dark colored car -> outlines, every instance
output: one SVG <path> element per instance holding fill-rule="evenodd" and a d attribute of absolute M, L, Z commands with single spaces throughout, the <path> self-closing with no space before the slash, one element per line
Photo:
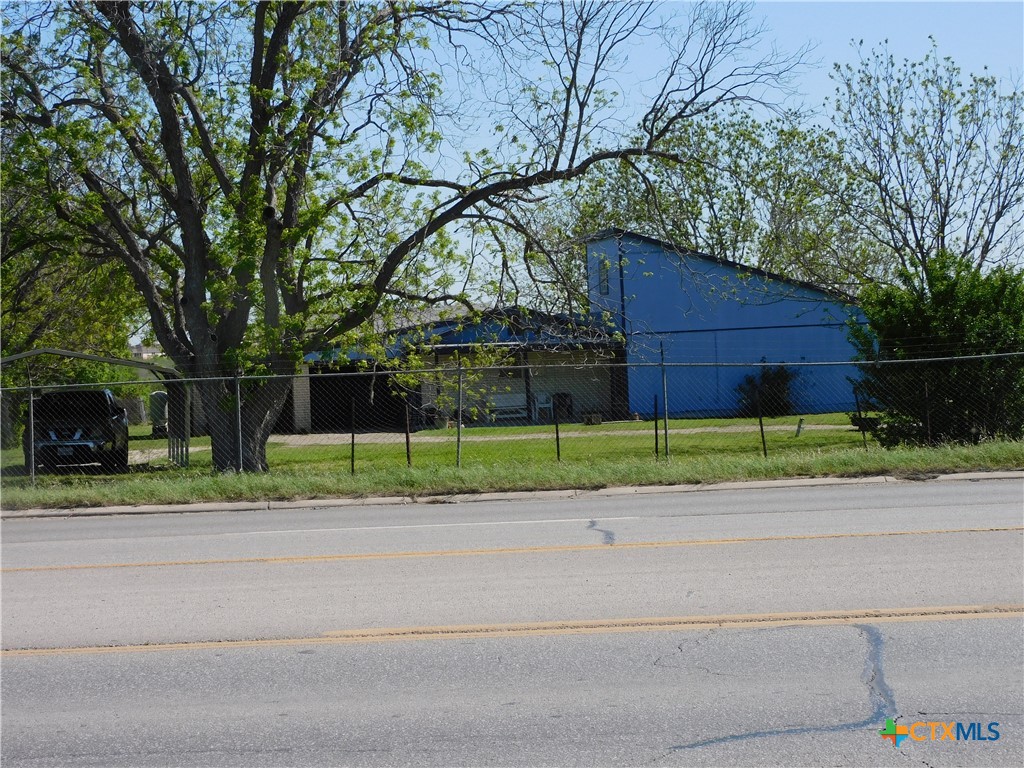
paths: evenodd
<path fill-rule="evenodd" d="M 128 466 L 128 426 L 126 410 L 118 406 L 110 390 L 48 392 L 35 400 L 33 409 L 34 427 L 34 458 L 36 465 L 48 470 L 64 465 L 76 465 L 98 463 L 110 471 L 125 471 Z M 25 466 L 29 466 L 33 457 L 31 452 L 30 431 L 26 428 L 24 440 Z"/>

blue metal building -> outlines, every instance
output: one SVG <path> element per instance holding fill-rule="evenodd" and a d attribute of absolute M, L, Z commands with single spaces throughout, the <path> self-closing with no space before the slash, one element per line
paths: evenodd
<path fill-rule="evenodd" d="M 802 413 L 820 413 L 855 409 L 851 379 L 857 376 L 854 365 L 812 366 L 802 364 L 852 360 L 854 351 L 847 334 L 849 320 L 860 322 L 862 317 L 850 299 L 813 286 L 622 230 L 609 229 L 593 235 L 587 242 L 588 289 L 592 314 L 602 317 L 622 337 L 628 369 L 628 411 L 645 415 L 652 413 L 654 396 L 664 392 L 660 364 L 665 361 L 670 393 L 669 410 L 672 416 L 723 416 L 737 413 L 737 385 L 761 363 L 787 364 L 796 375 L 791 387 L 795 411 Z"/>

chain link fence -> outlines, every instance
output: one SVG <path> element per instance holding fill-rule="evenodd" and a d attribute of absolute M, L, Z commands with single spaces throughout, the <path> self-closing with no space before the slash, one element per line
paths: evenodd
<path fill-rule="evenodd" d="M 473 367 L 454 359 L 422 369 L 368 368 L 345 372 L 315 371 L 298 375 L 120 383 L 101 387 L 3 388 L 0 470 L 4 476 L 192 470 L 319 470 L 350 473 L 406 466 L 488 466 L 513 471 L 521 464 L 550 462 L 677 461 L 716 454 L 773 455 L 851 450 L 878 450 L 899 444 L 928 445 L 1024 439 L 1024 353 L 1006 355 L 859 364 L 846 362 L 803 364 L 627 364 L 576 357 L 560 364 Z"/>

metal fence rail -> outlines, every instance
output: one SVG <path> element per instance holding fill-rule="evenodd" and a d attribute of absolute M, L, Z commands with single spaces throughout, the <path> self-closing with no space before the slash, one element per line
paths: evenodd
<path fill-rule="evenodd" d="M 772 455 L 879 449 L 895 444 L 963 444 L 1024 438 L 1024 352 L 1004 355 L 874 363 L 620 364 L 582 359 L 560 364 L 472 366 L 454 359 L 425 369 L 370 368 L 343 372 L 324 370 L 293 376 L 232 377 L 168 382 L 120 382 L 89 387 L 11 388 L 0 390 L 4 414 L 0 470 L 6 477 L 44 472 L 56 475 L 160 468 L 245 469 L 261 458 L 272 472 L 316 468 L 349 473 L 405 466 L 509 466 L 545 462 L 674 461 L 711 455 Z M 251 406 L 262 398 L 275 404 L 268 422 L 265 409 Z"/>

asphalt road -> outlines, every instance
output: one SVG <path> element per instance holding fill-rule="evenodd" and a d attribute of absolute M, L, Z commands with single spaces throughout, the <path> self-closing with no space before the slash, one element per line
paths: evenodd
<path fill-rule="evenodd" d="M 1018 765 L 1024 758 L 1024 656 L 1022 652 L 1024 485 L 1019 479 L 639 495 L 590 500 L 3 521 L 2 760 L 10 765 Z M 898 748 L 878 734 L 888 717 L 900 725 L 959 722 L 998 739 L 931 739 L 931 725 L 918 726 Z"/>

